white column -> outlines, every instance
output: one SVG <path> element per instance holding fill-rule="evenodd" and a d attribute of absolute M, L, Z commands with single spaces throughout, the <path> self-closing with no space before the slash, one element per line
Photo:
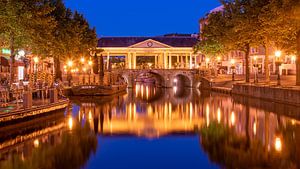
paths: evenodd
<path fill-rule="evenodd" d="M 127 55 L 128 55 L 128 69 L 132 69 L 132 64 L 131 53 L 129 51 Z"/>
<path fill-rule="evenodd" d="M 134 53 L 133 56 L 133 69 L 136 69 L 136 53 Z"/>
<path fill-rule="evenodd" d="M 184 68 L 184 60 L 183 55 L 180 56 L 181 64 L 181 68 Z"/>
<path fill-rule="evenodd" d="M 167 69 L 168 65 L 167 59 L 167 55 L 165 51 L 163 55 L 164 65 L 164 69 Z"/>
<path fill-rule="evenodd" d="M 169 57 L 169 69 L 172 69 L 172 53 L 168 53 Z"/>
<path fill-rule="evenodd" d="M 125 53 L 125 69 L 129 68 L 128 67 L 128 52 L 127 55 Z"/>
<path fill-rule="evenodd" d="M 186 61 L 185 62 L 185 68 L 188 68 L 188 62 L 189 64 L 188 59 L 188 54 L 186 54 L 185 57 Z"/>
<path fill-rule="evenodd" d="M 110 57 L 110 53 L 108 52 L 107 52 L 107 71 L 109 68 Z"/>
<path fill-rule="evenodd" d="M 189 65 L 190 69 L 192 69 L 193 59 L 192 53 L 190 53 L 190 62 L 189 64 L 190 66 Z"/>
<path fill-rule="evenodd" d="M 159 68 L 162 69 L 164 65 L 163 60 L 163 54 L 161 54 L 163 53 L 159 54 Z"/>
<path fill-rule="evenodd" d="M 157 55 L 155 55 L 155 59 L 154 66 L 156 69 L 157 65 Z"/>

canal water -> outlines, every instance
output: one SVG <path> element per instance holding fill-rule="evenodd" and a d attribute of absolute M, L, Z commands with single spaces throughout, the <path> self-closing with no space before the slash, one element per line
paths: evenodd
<path fill-rule="evenodd" d="M 251 168 L 276 168 L 293 169 L 300 168 L 300 126 L 299 107 L 284 105 L 236 96 L 232 96 L 214 93 L 202 92 L 198 90 L 178 88 L 162 89 L 140 84 L 124 93 L 111 97 L 99 97 L 71 98 L 73 104 L 64 112 L 56 112 L 48 116 L 39 118 L 32 121 L 0 128 L 0 168 L 7 169 L 15 168 L 42 169 L 96 169 L 100 168 L 107 169 L 186 169 Z"/>

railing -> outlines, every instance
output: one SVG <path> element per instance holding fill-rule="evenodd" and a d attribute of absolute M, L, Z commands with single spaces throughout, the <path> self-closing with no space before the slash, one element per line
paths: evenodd
<path fill-rule="evenodd" d="M 58 90 L 55 88 L 49 86 L 41 85 L 33 86 L 33 88 L 30 87 L 30 85 L 12 85 L 11 87 L 5 86 L 0 86 L 0 107 L 14 106 L 14 109 L 25 108 L 31 108 L 34 100 L 35 104 L 40 106 L 43 105 L 51 103 L 56 102 L 58 98 Z M 24 105 L 22 106 L 19 105 Z"/>

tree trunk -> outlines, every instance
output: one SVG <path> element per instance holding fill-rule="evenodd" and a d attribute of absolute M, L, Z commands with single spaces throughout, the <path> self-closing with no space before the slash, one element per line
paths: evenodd
<path fill-rule="evenodd" d="M 104 62 L 103 64 L 104 60 L 103 62 L 103 56 L 101 55 L 99 59 L 99 63 L 100 61 L 99 66 L 99 81 L 100 85 L 103 85 L 104 81 L 103 83 L 104 77 Z"/>
<path fill-rule="evenodd" d="M 266 83 L 269 83 L 270 81 L 270 77 L 269 62 L 269 56 L 270 54 L 269 45 L 270 47 L 269 43 L 266 43 L 264 47 L 265 47 L 265 79 Z"/>
<path fill-rule="evenodd" d="M 297 51 L 296 66 L 296 85 L 299 86 L 300 86 L 300 29 L 297 33 L 297 37 L 296 41 L 297 45 Z"/>
<path fill-rule="evenodd" d="M 59 57 L 54 57 L 54 63 L 55 75 L 55 79 L 54 80 L 58 79 L 61 80 L 62 80 L 62 72 L 60 66 L 60 62 Z"/>
<path fill-rule="evenodd" d="M 13 43 L 13 39 L 10 46 L 11 55 L 10 56 L 10 77 L 9 82 L 10 86 L 14 81 L 15 83 L 15 69 L 14 65 L 15 61 L 15 56 L 14 58 L 15 51 Z"/>
<path fill-rule="evenodd" d="M 250 49 L 250 44 L 247 44 L 246 47 L 245 55 L 246 53 L 245 58 L 245 70 L 246 68 L 245 72 L 246 70 L 246 83 L 249 83 L 250 81 L 250 70 L 249 63 Z"/>

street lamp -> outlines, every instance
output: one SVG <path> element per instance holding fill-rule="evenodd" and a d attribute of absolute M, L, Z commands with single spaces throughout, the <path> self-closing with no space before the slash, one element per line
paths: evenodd
<path fill-rule="evenodd" d="M 278 68 L 277 73 L 277 84 L 278 86 L 281 85 L 280 71 L 280 67 L 282 63 L 281 59 L 280 58 L 282 54 L 282 52 L 280 51 L 276 51 L 275 54 L 276 59 L 275 63 L 277 68 Z"/>
<path fill-rule="evenodd" d="M 92 67 L 93 63 L 91 59 L 90 61 L 89 59 L 88 64 L 90 66 L 89 79 L 89 85 L 90 83 L 90 77 L 92 73 Z"/>
<path fill-rule="evenodd" d="M 229 62 L 231 62 L 232 76 L 232 81 L 235 81 L 235 59 L 231 59 L 231 61 Z"/>
<path fill-rule="evenodd" d="M 294 54 L 291 58 L 292 64 L 295 64 L 296 60 L 296 56 Z"/>
<path fill-rule="evenodd" d="M 67 63 L 68 67 L 72 68 L 71 67 L 73 66 L 73 61 L 71 60 L 70 59 Z"/>
<path fill-rule="evenodd" d="M 83 56 L 80 60 L 80 61 L 83 65 L 85 61 L 85 58 Z"/>
<path fill-rule="evenodd" d="M 209 68 L 209 66 L 210 58 L 207 58 L 205 59 L 207 68 Z"/>
<path fill-rule="evenodd" d="M 85 75 L 86 71 L 86 67 L 83 67 L 82 72 L 83 70 L 83 84 L 85 84 L 85 77 L 86 73 Z"/>
<path fill-rule="evenodd" d="M 274 145 L 275 149 L 277 152 L 281 152 L 282 150 L 282 142 L 281 138 L 277 136 L 275 139 L 275 141 Z"/>
<path fill-rule="evenodd" d="M 70 86 L 71 86 L 72 74 L 71 75 L 72 70 L 73 69 L 71 69 L 73 65 L 73 61 L 71 60 L 70 59 L 67 63 L 68 68 L 69 66 L 69 71 L 67 71 L 67 78 L 69 85 Z"/>
<path fill-rule="evenodd" d="M 37 79 L 37 73 L 38 69 L 37 71 L 38 68 L 37 68 L 39 60 L 39 59 L 36 55 L 33 59 L 34 63 L 34 80 L 36 83 Z"/>

